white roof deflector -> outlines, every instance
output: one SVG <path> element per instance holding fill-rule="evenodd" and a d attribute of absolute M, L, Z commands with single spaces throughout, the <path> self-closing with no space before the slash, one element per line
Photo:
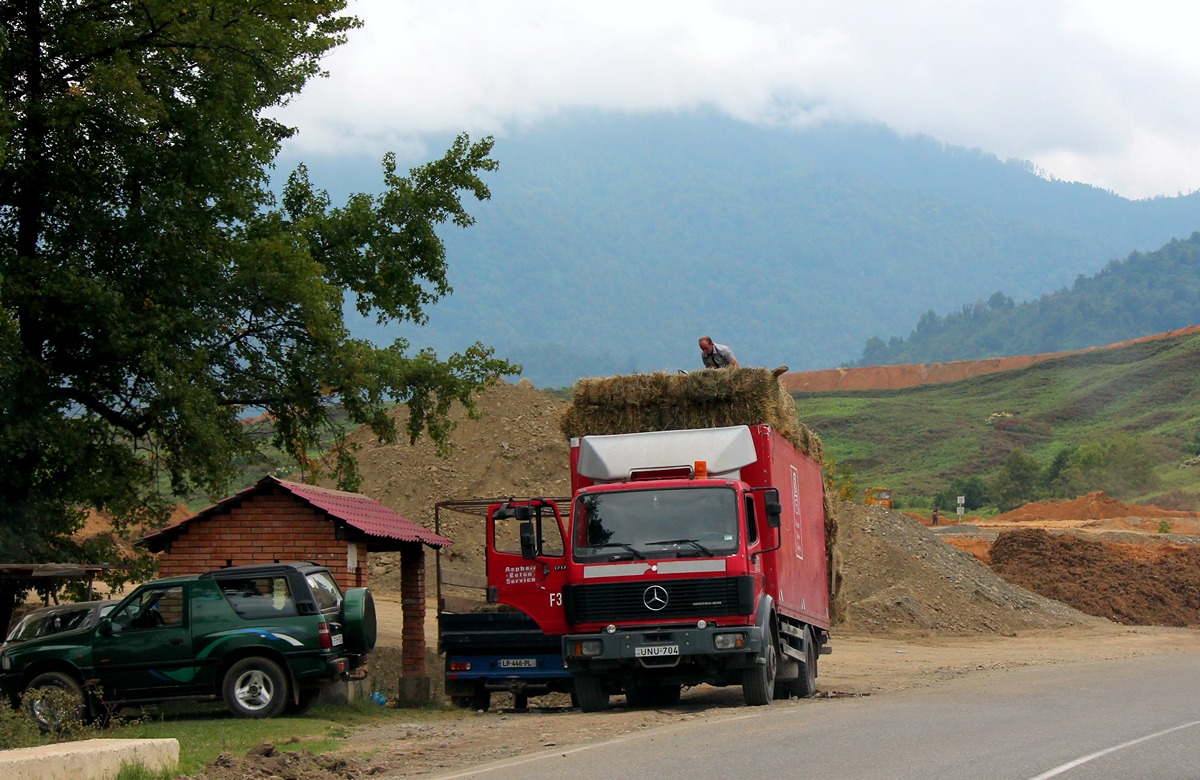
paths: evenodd
<path fill-rule="evenodd" d="M 582 476 L 597 481 L 627 480 L 633 471 L 685 467 L 692 467 L 696 461 L 706 461 L 709 476 L 738 478 L 740 469 L 755 462 L 757 457 L 751 432 L 747 425 L 722 428 L 589 436 L 579 439 L 578 471 Z"/>

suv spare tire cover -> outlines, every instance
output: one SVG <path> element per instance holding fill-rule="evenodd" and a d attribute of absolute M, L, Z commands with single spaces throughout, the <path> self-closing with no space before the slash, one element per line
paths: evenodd
<path fill-rule="evenodd" d="M 346 591 L 343 603 L 343 629 L 347 650 L 357 653 L 368 653 L 375 647 L 377 634 L 377 620 L 373 596 L 368 588 L 351 588 Z"/>

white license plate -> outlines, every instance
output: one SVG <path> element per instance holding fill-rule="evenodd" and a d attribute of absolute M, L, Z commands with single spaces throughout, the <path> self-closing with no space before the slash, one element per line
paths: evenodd
<path fill-rule="evenodd" d="M 536 668 L 537 664 L 536 659 L 500 659 L 498 665 L 502 668 Z"/>
<path fill-rule="evenodd" d="M 661 646 L 644 646 L 635 648 L 635 657 L 649 657 L 672 656 L 680 654 L 680 650 L 678 645 L 663 645 Z"/>
<path fill-rule="evenodd" d="M 335 647 L 339 646 L 343 644 L 343 635 L 335 634 L 331 636 L 331 646 Z"/>

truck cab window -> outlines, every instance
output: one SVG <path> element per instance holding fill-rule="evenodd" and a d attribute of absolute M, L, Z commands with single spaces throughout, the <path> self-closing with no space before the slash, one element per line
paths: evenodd
<path fill-rule="evenodd" d="M 747 544 L 754 544 L 758 541 L 756 508 L 754 499 L 752 495 L 748 494 L 744 496 L 745 517 Z"/>

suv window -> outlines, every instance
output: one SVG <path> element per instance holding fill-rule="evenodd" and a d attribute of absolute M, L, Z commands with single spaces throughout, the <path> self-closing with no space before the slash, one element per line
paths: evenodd
<path fill-rule="evenodd" d="M 183 586 L 179 585 L 169 587 L 145 589 L 136 598 L 112 614 L 112 626 L 121 630 L 138 630 L 183 625 L 184 617 Z"/>
<path fill-rule="evenodd" d="M 328 571 L 317 571 L 306 576 L 307 581 L 319 610 L 323 612 L 341 609 L 342 595 L 341 589 Z"/>
<path fill-rule="evenodd" d="M 295 602 L 286 577 L 282 576 L 264 576 L 231 580 L 223 579 L 219 582 L 221 591 L 236 613 L 244 619 L 251 620 L 269 618 L 292 617 L 298 614 Z"/>

